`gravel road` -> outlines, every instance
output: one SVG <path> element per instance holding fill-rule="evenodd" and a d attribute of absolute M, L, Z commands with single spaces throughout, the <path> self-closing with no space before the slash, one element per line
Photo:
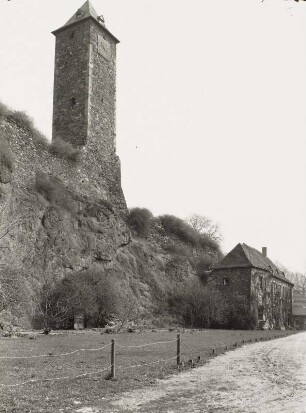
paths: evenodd
<path fill-rule="evenodd" d="M 113 400 L 111 406 L 102 412 L 137 412 L 154 413 L 161 412 L 174 413 L 179 412 L 236 413 L 240 412 L 255 413 L 280 413 L 284 412 L 297 413 L 306 413 L 306 331 L 298 334 L 266 342 L 260 342 L 242 347 L 213 359 L 204 366 L 158 381 L 156 385 L 123 394 L 117 400 Z"/>

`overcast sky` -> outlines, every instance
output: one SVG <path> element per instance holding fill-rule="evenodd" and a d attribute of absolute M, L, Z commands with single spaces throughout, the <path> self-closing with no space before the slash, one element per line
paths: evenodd
<path fill-rule="evenodd" d="M 194 212 L 209 217 L 220 224 L 224 238 L 223 248 L 226 253 L 239 242 L 244 242 L 257 249 L 267 245 L 270 258 L 281 262 L 290 269 L 304 272 L 306 268 L 306 185 L 306 147 L 306 2 L 285 0 L 91 0 L 98 14 L 103 14 L 108 28 L 122 42 L 118 45 L 117 130 L 117 149 L 122 165 L 122 185 L 129 207 L 139 206 L 148 208 L 156 215 L 168 213 L 184 218 Z M 37 125 L 47 136 L 51 136 L 54 52 L 54 37 L 50 32 L 64 24 L 82 4 L 83 0 L 0 0 L 0 100 L 15 109 L 26 110 L 34 119 Z"/>

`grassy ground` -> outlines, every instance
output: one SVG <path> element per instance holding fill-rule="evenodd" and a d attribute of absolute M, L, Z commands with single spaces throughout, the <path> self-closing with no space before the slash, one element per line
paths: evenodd
<path fill-rule="evenodd" d="M 76 412 L 77 406 L 85 403 L 98 405 L 101 399 L 129 390 L 143 386 L 155 384 L 156 380 L 177 372 L 176 361 L 176 343 L 177 331 L 169 331 L 165 330 L 117 334 L 115 335 L 101 334 L 97 331 L 69 332 L 47 335 L 38 334 L 36 339 L 29 339 L 29 336 L 14 338 L 0 338 L 0 412 Z M 195 365 L 201 365 L 214 356 L 243 344 L 251 341 L 280 337 L 292 333 L 283 331 L 268 331 L 186 330 L 181 332 L 181 358 L 185 365 L 181 370 L 189 368 L 187 360 L 201 358 Z M 116 380 L 109 380 L 109 369 L 96 374 L 77 378 L 73 377 L 87 373 L 92 373 L 110 366 L 110 340 L 115 338 L 116 348 Z M 72 352 L 76 350 L 106 347 L 99 351 L 81 351 L 61 357 L 52 357 L 52 355 Z M 6 359 L 2 357 L 12 357 L 35 356 L 44 354 L 51 354 L 47 357 L 41 357 Z M 131 347 L 158 342 L 167 343 L 138 347 Z M 29 380 L 38 380 L 21 385 L 17 385 Z M 49 381 L 39 381 L 43 379 L 52 379 Z"/>

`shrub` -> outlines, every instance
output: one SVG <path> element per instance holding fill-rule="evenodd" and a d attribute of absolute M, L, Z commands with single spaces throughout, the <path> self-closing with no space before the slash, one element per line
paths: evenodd
<path fill-rule="evenodd" d="M 206 254 L 202 254 L 202 255 L 197 257 L 192 260 L 191 261 L 192 266 L 196 272 L 196 273 L 198 276 L 202 276 L 203 275 L 205 271 L 209 270 L 209 269 L 213 262 L 213 258 L 210 255 Z"/>
<path fill-rule="evenodd" d="M 180 286 L 174 291 L 170 297 L 169 302 L 170 311 L 178 316 L 185 325 L 189 327 L 205 328 L 209 328 L 214 322 L 219 321 L 221 322 L 221 314 L 219 310 L 221 297 L 217 292 L 207 288 L 202 284 L 200 280 L 197 279 L 192 282 L 186 283 Z"/>
<path fill-rule="evenodd" d="M 223 324 L 223 328 L 232 329 L 240 329 L 242 330 L 255 329 L 257 324 L 256 315 L 251 314 L 249 306 L 247 302 L 242 299 L 237 299 L 234 305 L 228 305 L 226 313 L 227 323 Z"/>
<path fill-rule="evenodd" d="M 8 267 L 2 267 L 0 273 L 0 326 L 2 316 L 5 317 L 5 313 L 10 314 L 12 318 L 23 318 L 31 312 L 31 302 L 30 298 L 32 293 L 28 279 L 28 274 L 21 271 L 17 271 L 13 270 Z"/>
<path fill-rule="evenodd" d="M 114 209 L 112 203 L 110 201 L 103 199 L 99 199 L 99 204 L 107 208 L 109 211 L 114 212 Z"/>
<path fill-rule="evenodd" d="M 72 213 L 75 213 L 77 207 L 72 198 L 69 192 L 62 182 L 58 179 L 48 177 L 42 173 L 38 172 L 36 174 L 36 181 L 35 183 L 37 191 L 43 195 L 49 202 L 54 204 Z"/>
<path fill-rule="evenodd" d="M 49 148 L 49 142 L 45 135 L 43 134 L 35 128 L 32 131 L 32 137 L 33 141 L 36 146 L 40 146 L 45 148 Z"/>
<path fill-rule="evenodd" d="M 189 225 L 181 219 L 171 215 L 164 215 L 159 217 L 162 226 L 167 234 L 176 236 L 184 242 L 191 244 L 193 246 L 199 246 L 199 235 L 196 230 L 195 230 Z"/>
<path fill-rule="evenodd" d="M 205 234 L 200 234 L 199 236 L 199 240 L 200 246 L 204 249 L 217 250 L 220 248 L 218 242 L 211 238 L 209 235 Z"/>
<path fill-rule="evenodd" d="M 19 126 L 32 132 L 32 131 L 34 128 L 34 123 L 32 118 L 28 116 L 25 112 L 21 111 L 10 111 L 8 114 L 8 118 L 18 124 Z"/>
<path fill-rule="evenodd" d="M 117 313 L 118 301 L 113 282 L 103 274 L 93 271 L 88 270 L 68 275 L 63 279 L 57 282 L 53 283 L 48 280 L 45 282 L 41 290 L 41 297 L 37 307 L 37 314 L 42 316 L 44 320 L 44 329 L 55 328 L 69 328 L 73 326 L 74 314 L 83 314 L 85 319 L 85 323 L 87 327 L 104 327 L 107 323 L 110 317 Z"/>
<path fill-rule="evenodd" d="M 145 237 L 149 235 L 150 233 L 151 227 L 151 223 L 153 216 L 151 212 L 147 209 L 143 208 L 132 208 L 129 212 L 128 218 L 127 219 L 127 223 L 131 230 L 135 232 L 137 235 Z"/>
<path fill-rule="evenodd" d="M 6 143 L 2 140 L 0 140 L 0 162 L 4 165 L 11 171 L 13 170 L 13 164 L 14 162 L 12 153 L 10 149 Z"/>
<path fill-rule="evenodd" d="M 52 141 L 51 146 L 51 152 L 59 156 L 70 160 L 74 162 L 76 162 L 79 160 L 80 154 L 81 153 L 79 149 L 74 147 L 71 143 L 65 141 L 59 138 L 56 139 L 58 140 Z"/>
<path fill-rule="evenodd" d="M 163 247 L 165 251 L 169 252 L 169 253 L 177 255 L 184 258 L 189 255 L 189 252 L 188 247 L 182 245 L 172 244 L 168 243 L 170 244 L 167 244 Z"/>
<path fill-rule="evenodd" d="M 0 102 L 0 122 L 1 120 L 6 118 L 9 112 L 9 108 L 7 106 Z"/>
<path fill-rule="evenodd" d="M 47 147 L 49 146 L 49 143 L 46 137 L 34 126 L 34 122 L 32 118 L 28 116 L 25 112 L 21 111 L 6 111 L 8 119 L 12 120 L 16 123 L 21 127 L 31 133 L 34 144 L 38 146 Z"/>

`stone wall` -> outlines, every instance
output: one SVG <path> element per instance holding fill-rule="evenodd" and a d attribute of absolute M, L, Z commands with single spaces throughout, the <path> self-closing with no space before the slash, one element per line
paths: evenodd
<path fill-rule="evenodd" d="M 268 271 L 252 268 L 252 294 L 255 299 L 253 305 L 253 310 L 257 316 L 260 324 L 266 328 L 284 328 L 290 326 L 292 313 L 292 286 L 284 281 L 274 276 Z"/>
<path fill-rule="evenodd" d="M 7 143 L 12 153 L 13 163 L 13 169 L 8 182 L 0 182 L 0 214 L 1 228 L 5 234 L 0 240 L 0 261 L 14 267 L 24 267 L 24 262 L 33 260 L 38 264 L 33 267 L 39 267 L 43 270 L 52 263 L 51 268 L 59 267 L 62 272 L 61 262 L 68 252 L 74 268 L 80 270 L 86 268 L 96 260 L 108 262 L 113 259 L 119 246 L 128 242 L 129 232 L 122 217 L 126 213 L 124 197 L 120 197 L 120 193 L 111 195 L 108 191 L 108 187 L 99 176 L 93 176 L 93 168 L 87 168 L 86 158 L 83 154 L 78 162 L 73 162 L 50 153 L 50 148 L 36 145 L 28 131 L 11 122 L 6 121 L 0 124 L 0 139 Z M 47 202 L 37 190 L 36 183 L 37 174 L 42 174 L 47 181 L 58 180 L 65 196 L 69 199 L 71 209 L 75 209 L 76 213 L 65 212 L 65 208 L 60 213 L 64 218 L 54 219 L 54 202 Z M 91 254 L 85 249 L 88 242 L 86 233 L 90 234 Z M 54 229 L 47 229 L 45 224 L 53 220 Z M 6 234 L 5 228 L 13 223 L 11 230 Z M 56 245 L 51 242 L 53 235 L 57 238 Z M 47 249 L 43 254 L 41 248 Z M 45 259 L 45 263 L 37 261 Z M 110 202 L 111 197 L 114 203 Z"/>
<path fill-rule="evenodd" d="M 224 310 L 228 311 L 228 308 L 235 309 L 240 312 L 242 303 L 247 304 L 244 308 L 249 308 L 249 314 L 246 313 L 245 316 L 255 320 L 258 328 L 285 328 L 290 326 L 292 311 L 292 286 L 284 281 L 275 277 L 268 271 L 252 268 L 225 268 L 223 269 L 215 269 L 209 277 L 208 282 L 209 287 L 219 292 L 223 300 Z"/>
<path fill-rule="evenodd" d="M 53 142 L 60 138 L 79 147 L 82 155 L 77 169 L 72 167 L 69 182 L 74 181 L 76 187 L 87 192 L 92 191 L 93 195 L 102 197 L 112 203 L 124 214 L 126 213 L 126 205 L 121 186 L 120 160 L 116 154 L 115 142 L 116 124 L 116 42 L 100 24 L 90 19 L 86 19 L 70 27 L 64 27 L 56 32 L 56 47 L 54 93 L 53 136 Z"/>
<path fill-rule="evenodd" d="M 56 38 L 54 84 L 53 126 L 53 140 L 61 139 L 69 142 L 75 145 L 82 145 L 86 144 L 88 124 L 88 87 L 89 65 L 89 44 L 90 22 L 87 20 L 80 23 L 76 26 L 71 27 L 57 33 Z"/>
<path fill-rule="evenodd" d="M 238 329 L 245 328 L 250 328 L 248 324 L 251 324 L 251 314 L 250 297 L 251 291 L 250 287 L 251 277 L 251 270 L 248 268 L 239 268 L 219 269 L 220 268 L 212 270 L 214 271 L 208 276 L 207 281 L 208 287 L 215 298 L 218 305 L 219 319 L 217 327 Z"/>
<path fill-rule="evenodd" d="M 90 42 L 89 87 L 89 117 L 88 144 L 95 145 L 99 153 L 104 159 L 114 155 L 115 151 L 116 107 L 116 45 L 114 41 L 103 29 L 103 27 L 98 25 L 94 22 L 90 20 Z M 100 44 L 103 40 L 103 45 Z"/>
<path fill-rule="evenodd" d="M 251 275 L 251 270 L 248 268 L 229 268 L 227 269 L 214 269 L 212 273 L 208 279 L 208 285 L 212 288 L 220 292 L 223 297 L 225 301 L 231 302 L 237 298 L 237 296 L 250 301 L 250 295 L 251 291 L 250 287 Z"/>

